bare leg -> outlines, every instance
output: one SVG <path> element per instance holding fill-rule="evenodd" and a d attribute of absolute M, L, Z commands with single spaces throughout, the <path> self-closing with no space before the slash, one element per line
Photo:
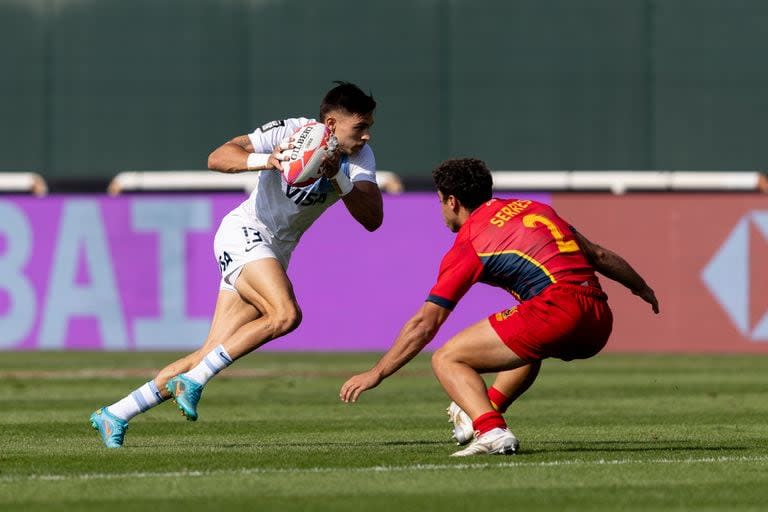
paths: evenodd
<path fill-rule="evenodd" d="M 488 398 L 485 384 L 479 373 L 494 371 L 505 371 L 519 368 L 528 364 L 519 357 L 502 342 L 486 318 L 460 332 L 434 353 L 432 359 L 433 370 L 446 392 L 473 420 L 486 413 L 494 410 Z"/>
<path fill-rule="evenodd" d="M 234 361 L 251 352 L 266 342 L 289 332 L 297 327 L 302 316 L 293 292 L 292 285 L 279 262 L 271 257 L 246 264 L 236 282 L 237 293 L 220 290 L 210 331 L 204 345 L 198 350 L 170 364 L 161 370 L 155 378 L 155 383 L 165 398 L 171 395 L 165 390 L 165 383 L 174 376 L 187 372 L 200 363 L 205 356 L 219 344 L 223 345 Z"/>
<path fill-rule="evenodd" d="M 216 303 L 215 310 L 208 336 L 202 347 L 186 356 L 171 363 L 158 372 L 154 380 L 155 384 L 165 399 L 171 396 L 164 387 L 168 380 L 175 376 L 188 371 L 198 364 L 210 351 L 233 335 L 241 327 L 258 318 L 261 314 L 254 306 L 242 300 L 238 293 L 230 291 L 220 291 Z"/>
<path fill-rule="evenodd" d="M 99 431 L 106 447 L 115 448 L 122 446 L 128 421 L 135 416 L 152 408 L 171 396 L 166 386 L 170 380 L 180 374 L 187 373 L 191 376 L 176 382 L 174 398 L 187 419 L 193 421 L 197 419 L 196 407 L 203 385 L 215 374 L 236 359 L 252 351 L 266 342 L 289 332 L 299 325 L 301 315 L 291 284 L 282 266 L 276 259 L 267 258 L 248 263 L 244 266 L 236 284 L 237 294 L 230 291 L 220 291 L 217 299 L 215 312 L 207 338 L 200 349 L 168 365 L 159 372 L 153 381 L 142 386 L 114 404 L 99 409 L 91 415 L 90 420 L 93 427 Z M 206 357 L 221 344 L 230 357 L 219 355 L 223 364 L 217 365 Z M 193 373 L 202 380 L 194 382 Z"/>
<path fill-rule="evenodd" d="M 294 294 L 292 285 L 281 264 L 276 259 L 265 259 L 252 262 L 246 265 L 236 283 L 237 292 L 244 300 L 253 305 L 261 312 L 261 316 L 238 329 L 233 335 L 222 343 L 233 359 L 246 355 L 267 342 L 291 332 L 300 325 L 302 314 Z"/>
<path fill-rule="evenodd" d="M 506 396 L 508 400 L 503 404 L 496 404 L 500 409 L 501 413 L 505 411 L 507 407 L 529 389 L 538 376 L 541 366 L 541 361 L 536 361 L 515 369 L 504 371 L 498 373 L 494 382 L 493 387 Z"/>

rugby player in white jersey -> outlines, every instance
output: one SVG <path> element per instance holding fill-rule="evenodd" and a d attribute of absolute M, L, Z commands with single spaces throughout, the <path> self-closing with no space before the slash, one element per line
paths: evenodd
<path fill-rule="evenodd" d="M 320 215 L 340 198 L 351 215 L 370 232 L 376 230 L 383 221 L 382 198 L 375 178 L 375 158 L 368 144 L 374 119 L 375 100 L 355 85 L 347 82 L 336 82 L 337 86 L 330 90 L 322 101 L 318 121 L 324 123 L 338 140 L 338 149 L 325 160 L 322 168 L 323 178 L 303 188 L 288 186 L 280 171 L 288 138 L 311 119 L 295 118 L 269 122 L 247 135 L 238 136 L 214 150 L 207 161 L 210 169 L 226 173 L 258 172 L 258 182 L 248 199 L 224 217 L 215 237 L 214 246 L 222 277 L 214 314 L 208 336 L 200 349 L 166 366 L 151 380 L 114 404 L 98 409 L 90 418 L 93 428 L 98 429 L 105 445 L 111 448 L 122 446 L 129 419 L 173 397 L 188 420 L 197 420 L 197 406 L 204 386 L 213 376 L 236 360 L 269 341 L 293 331 L 301 321 L 301 311 L 286 271 L 292 253 L 301 236 Z"/>

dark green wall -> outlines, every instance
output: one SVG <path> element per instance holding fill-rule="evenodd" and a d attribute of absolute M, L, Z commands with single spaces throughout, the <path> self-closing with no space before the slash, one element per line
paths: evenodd
<path fill-rule="evenodd" d="M 420 0 L 292 2 L 274 0 L 2 0 L 0 14 L 0 170 L 35 170 L 54 180 L 112 176 L 121 169 L 204 169 L 207 153 L 222 142 L 277 117 L 315 114 L 320 97 L 336 78 L 354 81 L 373 92 L 379 102 L 374 144 L 380 166 L 408 176 L 425 176 L 438 160 L 461 155 L 481 156 L 497 169 L 749 169 L 768 166 L 765 121 L 768 117 L 768 3 L 761 0 L 725 1 L 705 0 L 525 0 Z"/>

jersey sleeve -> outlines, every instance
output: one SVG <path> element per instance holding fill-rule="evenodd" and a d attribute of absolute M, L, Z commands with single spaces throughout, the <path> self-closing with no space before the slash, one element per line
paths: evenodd
<path fill-rule="evenodd" d="M 457 238 L 456 243 L 443 258 L 441 263 L 437 282 L 431 290 L 426 300 L 451 311 L 473 284 L 479 280 L 483 270 L 482 264 L 470 242 L 466 239 Z"/>
<path fill-rule="evenodd" d="M 271 153 L 274 149 L 282 140 L 291 135 L 299 128 L 310 121 L 308 118 L 293 118 L 282 120 L 276 120 L 266 123 L 248 135 L 256 153 Z"/>
<path fill-rule="evenodd" d="M 375 157 L 372 149 L 366 144 L 360 151 L 349 159 L 349 177 L 352 182 L 359 181 L 368 181 L 376 183 L 376 166 Z"/>

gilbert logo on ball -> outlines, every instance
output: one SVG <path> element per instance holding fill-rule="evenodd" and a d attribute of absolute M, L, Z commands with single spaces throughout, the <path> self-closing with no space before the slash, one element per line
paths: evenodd
<path fill-rule="evenodd" d="M 330 131 L 324 124 L 316 122 L 310 122 L 297 130 L 292 137 L 294 147 L 289 150 L 289 159 L 282 162 L 283 175 L 288 184 L 294 186 L 307 186 L 321 177 L 320 168 L 323 157 L 326 153 L 326 148 L 333 137 Z"/>

